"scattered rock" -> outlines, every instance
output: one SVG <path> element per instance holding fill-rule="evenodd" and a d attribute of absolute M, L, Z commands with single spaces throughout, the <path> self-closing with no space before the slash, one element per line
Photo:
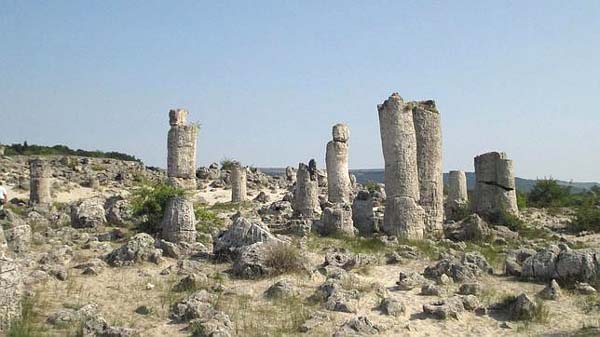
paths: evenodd
<path fill-rule="evenodd" d="M 162 255 L 162 251 L 155 248 L 155 240 L 149 235 L 145 233 L 141 233 L 132 237 L 126 244 L 110 253 L 106 259 L 110 266 L 120 266 L 131 265 L 140 262 L 147 261 L 155 263 L 158 263 Z"/>

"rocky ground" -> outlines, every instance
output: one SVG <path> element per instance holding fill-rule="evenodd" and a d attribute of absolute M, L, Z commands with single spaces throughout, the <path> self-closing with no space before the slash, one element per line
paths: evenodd
<path fill-rule="evenodd" d="M 52 157 L 54 205 L 29 208 L 27 157 L 0 158 L 0 179 L 8 185 L 11 201 L 0 232 L 0 275 L 7 281 L 10 267 L 18 267 L 9 280 L 20 278 L 24 287 L 1 288 L 7 294 L 26 295 L 22 311 L 37 336 L 417 336 L 599 336 L 600 300 L 596 293 L 596 275 L 600 273 L 600 238 L 594 234 L 576 236 L 568 232 L 569 210 L 524 210 L 521 222 L 493 227 L 475 215 L 446 225 L 443 241 L 403 242 L 378 234 L 367 237 L 322 237 L 311 232 L 309 221 L 291 219 L 291 193 L 294 183 L 285 177 L 270 177 L 255 171 L 248 174 L 249 202 L 230 204 L 229 173 L 216 165 L 198 170 L 199 188 L 193 196 L 198 217 L 199 243 L 176 246 L 135 230 L 141 220 L 130 213 L 130 195 L 143 184 L 164 179 L 164 172 L 131 162 L 73 157 Z M 384 193 L 370 185 L 370 196 L 375 200 L 376 216 L 380 221 Z M 0 307 L 8 303 L 7 297 L 0 299 Z M 326 194 L 326 186 L 322 186 L 321 196 Z"/>

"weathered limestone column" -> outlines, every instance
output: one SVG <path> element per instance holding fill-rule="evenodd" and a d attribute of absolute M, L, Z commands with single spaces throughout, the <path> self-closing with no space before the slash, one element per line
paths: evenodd
<path fill-rule="evenodd" d="M 307 219 L 313 218 L 317 215 L 319 207 L 318 196 L 318 178 L 316 174 L 316 166 L 313 170 L 308 166 L 300 162 L 296 175 L 296 183 L 293 206 L 294 214 L 296 217 L 301 216 Z"/>
<path fill-rule="evenodd" d="M 46 163 L 40 159 L 33 159 L 29 161 L 30 171 L 30 204 L 49 204 L 52 200 L 50 193 L 51 176 L 51 172 Z"/>
<path fill-rule="evenodd" d="M 448 217 L 451 218 L 455 215 L 458 210 L 468 205 L 468 195 L 466 175 L 464 171 L 450 171 L 448 177 L 448 192 L 446 212 Z"/>
<path fill-rule="evenodd" d="M 513 161 L 508 159 L 506 153 L 502 152 L 491 152 L 475 157 L 474 161 L 475 165 L 476 183 L 473 194 L 472 207 L 472 211 L 493 222 L 502 220 L 503 215 L 507 214 L 518 215 L 514 169 L 514 165 Z"/>
<path fill-rule="evenodd" d="M 0 156 L 4 156 L 5 152 L 5 147 L 4 145 L 0 145 Z"/>
<path fill-rule="evenodd" d="M 21 316 L 21 302 L 23 291 L 23 286 L 22 277 L 17 265 L 13 259 L 5 256 L 3 252 L 0 252 L 0 332 L 7 331 L 11 322 Z"/>
<path fill-rule="evenodd" d="M 285 176 L 287 181 L 293 183 L 296 181 L 296 171 L 293 167 L 289 166 L 287 166 L 285 172 Z"/>
<path fill-rule="evenodd" d="M 326 162 L 328 189 L 328 200 L 333 203 L 349 203 L 351 196 L 351 183 L 348 166 L 348 151 L 349 129 L 347 125 L 343 124 L 336 124 L 332 129 L 333 140 L 328 143 L 326 149 Z"/>
<path fill-rule="evenodd" d="M 375 218 L 373 207 L 373 200 L 370 195 L 369 191 L 359 191 L 356 197 L 353 202 L 352 207 L 352 217 L 354 226 L 356 227 L 361 235 L 369 235 L 374 233 L 378 230 Z"/>
<path fill-rule="evenodd" d="M 198 129 L 196 125 L 188 125 L 186 121 L 188 113 L 185 109 L 174 109 L 169 111 L 169 123 L 171 127 L 168 134 L 168 182 L 172 186 L 188 190 L 196 190 L 196 155 L 197 137 Z M 168 202 L 162 222 L 161 226 L 162 230 L 162 238 L 168 241 L 176 243 L 183 242 L 196 242 L 195 217 L 193 203 L 188 197 L 175 197 Z"/>
<path fill-rule="evenodd" d="M 420 199 L 420 193 L 417 158 L 417 142 L 413 118 L 412 105 L 405 103 L 398 93 L 394 93 L 382 104 L 378 106 L 378 111 L 383 152 L 385 164 L 385 189 L 387 197 L 384 218 L 383 230 L 390 235 L 395 235 L 409 239 L 423 239 L 425 227 L 424 219 L 425 211 L 418 203 Z"/>
<path fill-rule="evenodd" d="M 196 152 L 198 128 L 196 125 L 190 125 L 186 123 L 188 114 L 188 111 L 184 109 L 174 109 L 169 111 L 169 116 L 171 128 L 168 133 L 168 148 L 167 173 L 170 185 L 185 189 L 196 189 Z"/>
<path fill-rule="evenodd" d="M 417 144 L 417 152 L 418 172 L 420 191 L 420 199 L 419 203 L 426 212 L 425 225 L 425 236 L 432 238 L 437 238 L 443 235 L 444 208 L 443 201 L 443 161 L 441 117 L 433 100 L 414 103 L 413 115 Z"/>
<path fill-rule="evenodd" d="M 244 202 L 247 197 L 247 173 L 246 168 L 236 161 L 232 167 L 231 174 L 232 198 L 232 202 L 235 203 Z"/>

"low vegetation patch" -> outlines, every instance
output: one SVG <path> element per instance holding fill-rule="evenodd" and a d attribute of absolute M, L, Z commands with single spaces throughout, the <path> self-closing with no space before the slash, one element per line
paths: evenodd
<path fill-rule="evenodd" d="M 266 258 L 265 265 L 273 269 L 275 274 L 298 273 L 303 272 L 307 270 L 307 260 L 299 248 L 289 244 L 275 244 L 268 247 L 266 254 Z"/>
<path fill-rule="evenodd" d="M 5 155 L 9 156 L 14 155 L 68 155 L 98 158 L 108 158 L 126 161 L 133 161 L 142 162 L 134 156 L 122 153 L 116 152 L 90 151 L 82 150 L 80 149 L 74 150 L 64 145 L 45 146 L 41 145 L 29 145 L 26 141 L 22 144 L 17 144 L 7 145 L 5 151 Z"/>
<path fill-rule="evenodd" d="M 169 200 L 174 197 L 185 195 L 185 191 L 168 185 L 163 183 L 155 183 L 157 184 L 143 185 L 134 191 L 131 198 L 131 204 L 133 215 L 142 219 L 138 226 L 138 230 L 152 235 L 158 233 L 160 229 L 161 222 Z"/>

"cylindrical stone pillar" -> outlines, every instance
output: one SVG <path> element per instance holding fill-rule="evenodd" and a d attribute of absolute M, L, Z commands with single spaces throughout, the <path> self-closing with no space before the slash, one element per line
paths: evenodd
<path fill-rule="evenodd" d="M 231 170 L 231 176 L 232 198 L 232 202 L 235 203 L 244 202 L 247 197 L 247 172 L 245 167 L 240 164 L 236 162 L 233 166 Z"/>
<path fill-rule="evenodd" d="M 162 238 L 168 241 L 177 243 L 182 242 L 196 242 L 195 216 L 193 202 L 184 197 L 176 197 L 171 199 L 170 199 L 167 205 L 162 224 Z"/>
<path fill-rule="evenodd" d="M 497 222 L 502 221 L 505 214 L 518 215 L 518 211 L 514 173 L 514 163 L 508 159 L 504 152 L 491 152 L 475 157 L 474 162 L 475 166 L 476 182 L 471 205 L 474 212 L 484 217 L 493 222 Z"/>
<path fill-rule="evenodd" d="M 418 205 L 420 197 L 417 157 L 417 143 L 413 118 L 412 105 L 404 103 L 403 99 L 395 92 L 382 104 L 378 106 L 378 111 L 383 152 L 385 164 L 385 189 L 387 197 L 383 228 L 386 233 L 412 239 L 422 239 L 424 234 L 424 209 Z"/>
<path fill-rule="evenodd" d="M 167 173 L 170 185 L 185 189 L 196 189 L 196 152 L 198 128 L 196 125 L 190 125 L 186 124 L 186 119 L 188 114 L 187 110 L 181 109 L 174 109 L 169 112 L 169 117 L 171 128 L 168 134 L 168 148 Z"/>
<path fill-rule="evenodd" d="M 306 165 L 300 162 L 296 175 L 296 183 L 293 206 L 294 214 L 296 217 L 301 216 L 307 219 L 313 218 L 317 215 L 319 206 L 318 197 L 318 179 L 316 174 L 311 174 L 311 169 Z"/>
<path fill-rule="evenodd" d="M 463 203 L 468 201 L 468 195 L 467 182 L 466 175 L 464 171 L 450 171 L 448 177 L 448 203 Z"/>
<path fill-rule="evenodd" d="M 443 235 L 444 207 L 443 184 L 442 138 L 441 121 L 441 117 L 433 100 L 419 102 L 414 104 L 413 115 L 417 144 L 417 152 L 418 172 L 420 191 L 420 199 L 419 203 L 426 212 L 425 227 L 425 236 L 432 238 L 437 238 Z"/>
<path fill-rule="evenodd" d="M 332 129 L 333 140 L 328 143 L 326 149 L 326 162 L 328 189 L 328 200 L 333 203 L 349 203 L 351 195 L 351 183 L 348 166 L 348 151 L 349 129 L 347 125 L 343 124 L 336 124 Z"/>
<path fill-rule="evenodd" d="M 51 176 L 51 171 L 45 162 L 40 159 L 33 159 L 29 161 L 30 169 L 30 204 L 49 204 L 52 200 L 50 192 Z"/>

